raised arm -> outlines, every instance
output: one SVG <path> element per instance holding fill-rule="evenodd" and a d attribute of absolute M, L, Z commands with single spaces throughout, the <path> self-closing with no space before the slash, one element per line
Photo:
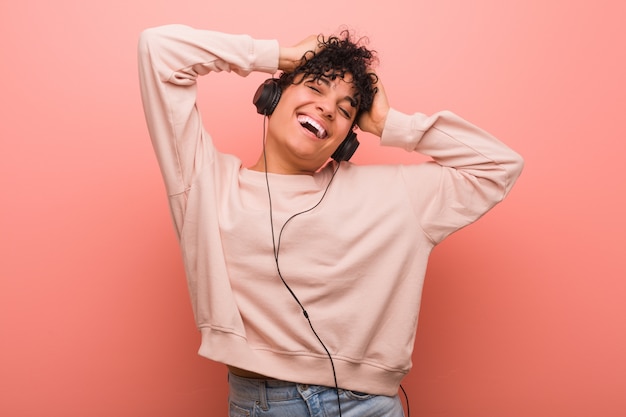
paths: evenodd
<path fill-rule="evenodd" d="M 391 108 L 380 79 L 378 89 L 371 111 L 363 115 L 359 121 L 359 128 L 381 137 L 381 145 L 400 147 L 408 151 L 414 151 L 432 157 L 433 162 L 404 168 L 405 181 L 424 231 L 437 243 L 454 231 L 475 221 L 504 198 L 508 194 L 523 168 L 523 160 L 521 156 L 490 134 L 449 111 L 443 111 L 430 116 L 421 113 L 405 114 Z"/>
<path fill-rule="evenodd" d="M 145 30 L 140 37 L 138 51 L 140 85 L 145 115 L 150 135 L 165 182 L 168 195 L 180 194 L 188 189 L 196 170 L 201 168 L 195 163 L 196 151 L 202 147 L 212 147 L 209 136 L 204 131 L 196 104 L 198 76 L 220 71 L 231 71 L 243 77 L 254 71 L 273 73 L 278 68 L 279 44 L 273 40 L 256 40 L 247 35 L 235 35 L 196 29 L 182 25 L 169 25 Z"/>

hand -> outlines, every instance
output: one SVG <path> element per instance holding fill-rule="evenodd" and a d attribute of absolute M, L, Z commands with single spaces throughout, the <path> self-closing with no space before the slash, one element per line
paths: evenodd
<path fill-rule="evenodd" d="M 278 69 L 290 73 L 302 63 L 302 59 L 305 54 L 306 53 L 311 51 L 317 53 L 321 48 L 318 39 L 320 35 L 310 35 L 295 45 L 290 47 L 280 47 L 279 56 L 279 62 Z"/>
<path fill-rule="evenodd" d="M 380 78 L 378 80 L 374 85 L 374 88 L 378 88 L 371 107 L 367 113 L 363 113 L 357 121 L 358 127 L 363 131 L 371 133 L 381 138 L 388 112 L 390 107 L 389 102 Z"/>

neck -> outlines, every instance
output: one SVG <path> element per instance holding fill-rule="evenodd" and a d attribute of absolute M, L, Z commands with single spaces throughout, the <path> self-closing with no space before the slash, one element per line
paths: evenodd
<path fill-rule="evenodd" d="M 256 163 L 249 167 L 248 169 L 255 171 L 286 175 L 314 175 L 317 170 L 308 170 L 301 167 L 295 167 L 284 164 L 277 163 L 273 163 L 267 160 L 266 156 L 262 153 L 258 159 Z"/>

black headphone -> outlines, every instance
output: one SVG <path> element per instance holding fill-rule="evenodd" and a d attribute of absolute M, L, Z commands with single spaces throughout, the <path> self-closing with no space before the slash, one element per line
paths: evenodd
<path fill-rule="evenodd" d="M 271 115 L 280 100 L 282 90 L 278 83 L 278 79 L 272 78 L 262 83 L 258 88 L 253 99 L 253 103 L 256 107 L 258 113 L 264 115 Z M 356 134 L 352 128 L 347 136 L 331 156 L 336 162 L 348 161 L 357 149 L 359 145 Z"/>

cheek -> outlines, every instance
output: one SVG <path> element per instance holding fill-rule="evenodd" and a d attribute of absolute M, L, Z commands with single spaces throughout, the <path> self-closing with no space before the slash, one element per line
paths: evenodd
<path fill-rule="evenodd" d="M 273 126 L 275 127 L 283 125 L 286 123 L 290 115 L 288 103 L 281 99 L 274 110 L 271 116 L 271 120 L 278 126 Z"/>
<path fill-rule="evenodd" d="M 351 120 L 344 120 L 346 121 L 339 124 L 338 124 L 340 135 L 341 136 L 342 136 L 341 140 L 345 139 L 348 135 L 352 129 L 352 126 L 354 122 Z"/>
<path fill-rule="evenodd" d="M 294 94 L 287 92 L 283 92 L 273 113 L 278 115 L 282 118 L 286 118 L 291 116 L 294 112 L 297 105 L 297 97 L 294 97 Z"/>

